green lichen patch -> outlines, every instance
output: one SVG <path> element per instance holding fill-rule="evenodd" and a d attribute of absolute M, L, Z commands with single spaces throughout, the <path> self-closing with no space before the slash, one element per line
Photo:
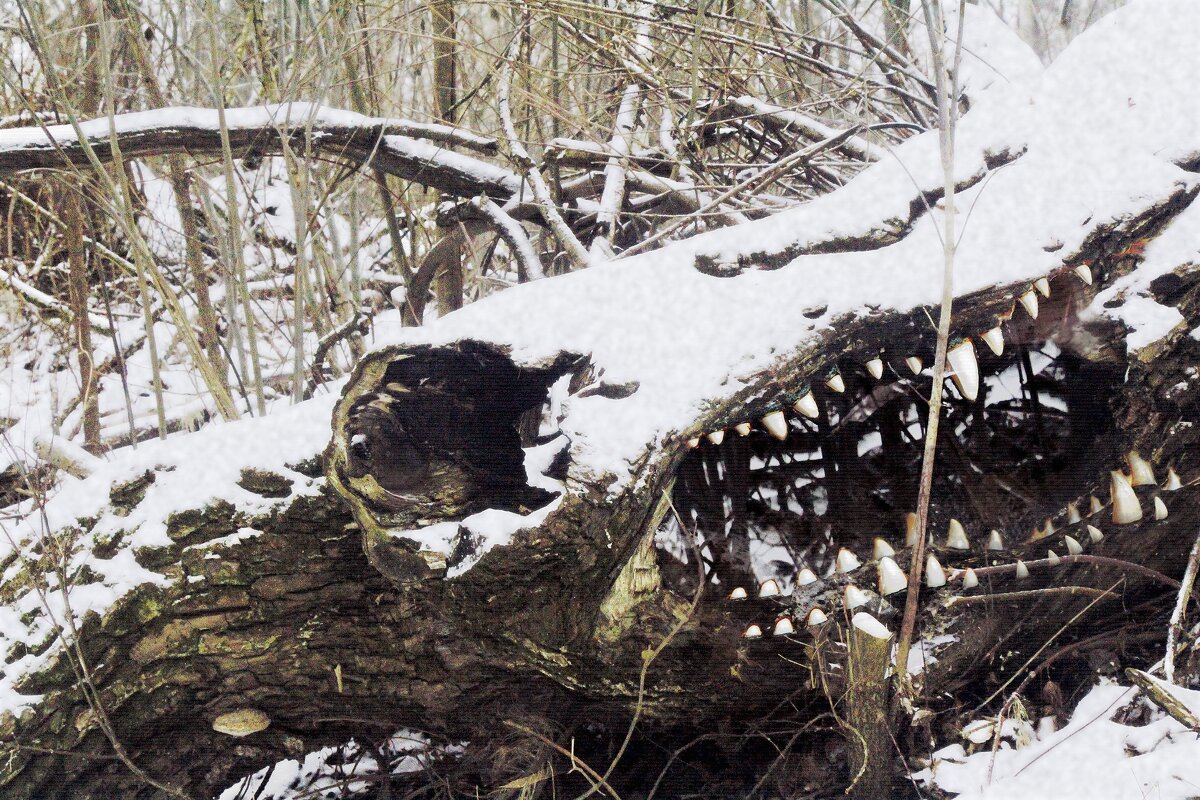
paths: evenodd
<path fill-rule="evenodd" d="M 187 546 L 229 535 L 237 531 L 239 526 L 234 505 L 223 499 L 219 499 L 201 509 L 191 509 L 173 513 L 167 518 L 166 527 L 168 537 L 177 544 Z"/>
<path fill-rule="evenodd" d="M 155 482 L 155 473 L 148 470 L 141 475 L 129 481 L 114 485 L 110 490 L 109 497 L 114 510 L 131 510 L 139 504 L 144 499 L 147 489 Z"/>

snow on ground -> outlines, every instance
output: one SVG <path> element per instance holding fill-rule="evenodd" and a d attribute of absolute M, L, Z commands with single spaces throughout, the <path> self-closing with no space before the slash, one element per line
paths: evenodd
<path fill-rule="evenodd" d="M 1058 800 L 1183 800 L 1200 796 L 1200 736 L 1160 711 L 1148 725 L 1137 727 L 1112 720 L 1116 712 L 1137 699 L 1138 690 L 1103 680 L 1079 702 L 1068 725 L 1057 731 L 1041 729 L 1037 739 L 1020 748 L 1003 741 L 998 752 L 992 753 L 990 737 L 978 752 L 967 755 L 963 744 L 953 743 L 935 752 L 932 766 L 913 776 L 924 785 L 932 785 L 958 796 L 956 800 L 1029 800 L 1036 797 Z M 1194 713 L 1200 713 L 1200 693 L 1170 686 L 1170 691 Z"/>
<path fill-rule="evenodd" d="M 935 654 L 947 646 L 960 640 L 957 634 L 941 634 L 916 641 L 908 653 L 907 664 L 907 670 L 910 675 L 918 675 L 923 673 L 926 669 L 935 665 L 939 661 Z M 893 651 L 893 669 L 895 665 L 895 651 Z"/>
<path fill-rule="evenodd" d="M 303 800 L 327 796 L 342 798 L 357 796 L 379 787 L 381 771 L 376 755 L 353 739 L 346 744 L 328 747 L 305 755 L 302 760 L 287 759 L 262 769 L 229 787 L 219 795 L 219 800 Z M 462 754 L 463 744 L 434 746 L 427 735 L 403 728 L 380 746 L 378 754 L 387 760 L 389 775 L 401 775 L 425 770 L 433 760 Z"/>

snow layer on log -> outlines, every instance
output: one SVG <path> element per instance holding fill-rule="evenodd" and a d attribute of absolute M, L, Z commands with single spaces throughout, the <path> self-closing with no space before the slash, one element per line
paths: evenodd
<path fill-rule="evenodd" d="M 816 347 L 836 323 L 886 310 L 905 312 L 940 302 L 942 213 L 932 208 L 895 244 L 863 252 L 803 255 L 777 271 L 745 271 L 735 277 L 715 278 L 694 269 L 694 256 L 707 253 L 733 264 L 744 254 L 794 245 L 798 239 L 835 245 L 838 239 L 905 215 L 919 192 L 933 191 L 941 182 L 936 132 L 913 138 L 840 191 L 769 219 L 706 234 L 668 248 L 549 281 L 522 286 L 462 310 L 423 330 L 395 329 L 384 335 L 395 343 L 443 345 L 467 338 L 507 346 L 518 365 L 547 365 L 560 351 L 588 355 L 608 384 L 637 383 L 639 391 L 624 400 L 571 397 L 563 429 L 572 441 L 573 469 L 615 479 L 611 492 L 636 480 L 635 465 L 649 447 L 658 449 L 689 426 L 715 398 L 728 397 L 783 358 Z M 1189 68 L 1162 75 L 1135 71 L 1116 80 L 1101 65 L 1112 59 L 1104 50 L 1107 35 L 1124 17 L 1144 14 L 1159 21 L 1152 25 L 1138 18 L 1139 52 L 1155 51 L 1159 63 L 1195 62 L 1193 43 L 1173 34 L 1185 17 L 1200 22 L 1200 8 L 1176 0 L 1136 4 L 1102 28 L 1099 47 L 1080 37 L 1066 61 L 1047 70 L 1040 92 L 1032 94 L 1005 86 L 986 94 L 962 121 L 957 172 L 963 179 L 987 175 L 961 194 L 955 295 L 1031 281 L 1063 267 L 1094 234 L 1117 227 L 1199 187 L 1200 178 L 1171 162 L 1173 157 L 1200 150 L 1200 96 L 1186 87 L 1200 80 Z M 1093 106 L 1125 114 L 1110 137 L 1059 107 L 1065 95 L 1093 97 Z M 1170 148 L 1147 131 L 1159 120 L 1163 81 L 1175 86 L 1170 114 L 1188 124 L 1165 124 L 1175 135 Z M 989 170 L 988 154 L 1023 152 L 1010 163 Z"/>
<path fill-rule="evenodd" d="M 1017 747 L 1005 740 L 994 754 L 990 739 L 969 757 L 961 744 L 952 744 L 933 753 L 933 766 L 913 775 L 918 781 L 957 795 L 958 800 L 1021 800 L 1034 797 L 1071 799 L 1142 800 L 1147 797 L 1176 800 L 1195 797 L 1200 778 L 1200 761 L 1196 757 L 1195 734 L 1165 714 L 1141 728 L 1112 720 L 1118 710 L 1136 698 L 1134 689 L 1103 680 L 1079 702 L 1068 725 L 1057 731 L 1043 719 L 1035 738 L 1026 744 L 1028 734 L 1015 736 Z M 1194 711 L 1200 709 L 1199 693 L 1174 687 L 1170 690 Z"/>
<path fill-rule="evenodd" d="M 1158 236 L 1147 245 L 1142 262 L 1136 270 L 1119 278 L 1099 293 L 1081 316 L 1084 321 L 1107 318 L 1119 321 L 1128 329 L 1126 344 L 1129 353 L 1135 354 L 1149 347 L 1186 322 L 1177 309 L 1157 302 L 1152 295 L 1151 286 L 1158 279 L 1177 270 L 1200 265 L 1200 203 L 1194 203 L 1177 215 Z"/>
<path fill-rule="evenodd" d="M 964 47 L 959 69 L 959 89 L 973 101 L 990 87 L 1011 84 L 1032 84 L 1043 72 L 1042 62 L 1032 48 L 1022 40 L 1018 34 L 989 8 L 978 5 L 967 5 L 963 33 Z M 928 76 L 933 74 L 929 59 L 928 37 L 920 7 L 914 7 L 909 26 L 908 42 L 919 43 L 911 49 L 914 60 Z M 947 31 L 946 40 L 947 53 L 951 52 L 957 39 L 959 23 L 957 3 L 943 6 Z"/>
<path fill-rule="evenodd" d="M 367 160 L 385 172 L 428 184 L 459 196 L 472 196 L 483 191 L 502 201 L 521 191 L 522 181 L 516 174 L 497 165 L 447 149 L 452 145 L 489 154 L 496 152 L 495 140 L 443 125 L 428 125 L 404 120 L 373 118 L 305 102 L 231 109 L 226 112 L 226 128 L 239 159 L 243 150 L 261 148 L 268 153 L 278 148 L 281 135 L 297 139 L 310 134 L 313 145 L 362 163 Z M 111 152 L 110 131 L 115 130 L 121 137 L 123 154 L 130 159 L 186 149 L 193 152 L 220 151 L 219 116 L 216 108 L 170 107 L 80 122 L 80 131 L 102 159 Z M 69 124 L 0 131 L 0 172 L 61 167 L 64 157 L 77 163 L 87 163 L 75 129 Z"/>
<path fill-rule="evenodd" d="M 1104 17 L 1068 46 L 1045 72 L 1041 91 L 1036 100 L 1049 124 L 1046 135 L 1086 151 L 1105 142 L 1176 163 L 1191 163 L 1200 157 L 1200 102 L 1194 90 L 1200 80 L 1200 50 L 1196 45 L 1196 32 L 1200 27 L 1200 6 L 1187 0 L 1137 0 Z M 1123 169 L 1119 161 L 1095 163 L 1094 168 L 1109 177 Z"/>
<path fill-rule="evenodd" d="M 401 119 L 369 117 L 355 112 L 304 102 L 225 109 L 226 127 L 230 130 L 256 130 L 279 127 L 291 129 L 309 127 L 344 129 L 348 131 L 376 127 L 447 143 L 455 143 L 485 151 L 495 150 L 495 140 L 455 127 L 439 124 L 423 124 Z M 108 136 L 114 127 L 119 134 L 168 129 L 220 130 L 218 109 L 182 105 L 164 108 L 116 115 L 111 126 L 108 117 L 81 122 L 80 128 L 86 137 L 93 139 Z M 0 151 L 41 147 L 52 149 L 55 143 L 61 145 L 79 141 L 71 124 L 55 124 L 45 126 L 0 130 Z"/>
<path fill-rule="evenodd" d="M 84 519 L 96 519 L 88 534 L 80 537 L 64 572 L 76 576 L 85 565 L 89 578 L 69 587 L 69 606 L 76 623 L 90 611 L 102 614 L 136 585 L 166 585 L 168 578 L 139 564 L 133 555 L 139 548 L 171 546 L 167 532 L 170 515 L 222 499 L 250 517 L 271 512 L 301 496 L 318 494 L 325 478 L 311 478 L 288 467 L 318 456 L 330 436 L 330 416 L 339 385 L 333 391 L 296 406 L 280 409 L 269 416 L 210 426 L 195 434 L 179 434 L 124 450 L 84 480 L 67 479 L 59 493 L 45 504 L 44 515 L 33 512 L 21 526 L 7 527 L 0 539 L 0 560 L 9 560 L 16 548 L 20 553 L 6 568 L 0 581 L 18 592 L 16 598 L 0 607 L 0 654 L 9 654 L 24 644 L 26 652 L 6 665 L 0 677 L 0 712 L 16 712 L 37 702 L 39 697 L 19 694 L 14 687 L 25 677 L 58 657 L 62 641 L 54 641 L 56 624 L 65 626 L 66 603 L 55 571 L 47 572 L 45 591 L 37 591 L 34 579 L 19 577 L 37 558 L 36 551 L 47 532 L 62 533 Z M 291 481 L 287 497 L 265 497 L 241 486 L 244 470 L 263 470 Z M 128 509 L 113 508 L 112 489 L 137 480 L 149 472 L 154 476 L 141 500 Z M 96 548 L 120 532 L 127 532 L 110 556 L 100 558 Z M 256 532 L 243 528 L 234 537 L 252 536 Z"/>

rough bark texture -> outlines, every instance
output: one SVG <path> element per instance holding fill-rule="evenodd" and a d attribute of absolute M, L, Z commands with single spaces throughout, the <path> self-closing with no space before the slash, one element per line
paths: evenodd
<path fill-rule="evenodd" d="M 851 796 L 863 800 L 887 797 L 897 771 L 893 765 L 894 749 L 891 741 L 890 708 L 888 673 L 891 662 L 891 637 L 883 637 L 852 624 L 849 637 L 849 685 L 846 697 L 848 726 L 851 732 L 850 753 L 852 784 Z"/>

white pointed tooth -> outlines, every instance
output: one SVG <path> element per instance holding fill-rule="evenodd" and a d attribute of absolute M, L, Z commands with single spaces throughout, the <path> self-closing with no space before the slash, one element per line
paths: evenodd
<path fill-rule="evenodd" d="M 801 586 L 808 585 L 818 582 L 818 578 L 814 572 L 810 569 L 806 567 L 800 570 L 796 578 L 796 584 Z"/>
<path fill-rule="evenodd" d="M 923 363 L 921 358 L 916 356 L 910 356 L 905 359 L 905 363 L 914 374 L 920 374 L 923 369 Z"/>
<path fill-rule="evenodd" d="M 699 437 L 692 437 L 687 439 L 686 443 L 689 448 L 698 448 L 700 441 Z"/>
<path fill-rule="evenodd" d="M 1043 277 L 1038 279 L 1034 282 L 1034 286 L 1043 297 L 1048 298 L 1051 296 L 1051 290 L 1049 282 L 1047 278 Z"/>
<path fill-rule="evenodd" d="M 1169 468 L 1167 479 L 1163 487 L 1164 490 L 1169 491 L 1174 491 L 1179 490 L 1182 486 L 1180 478 L 1173 468 Z"/>
<path fill-rule="evenodd" d="M 970 589 L 978 586 L 978 579 L 975 571 L 971 568 L 967 568 L 963 574 L 962 581 L 962 589 Z"/>
<path fill-rule="evenodd" d="M 1044 527 L 1035 529 L 1030 537 L 1030 541 L 1035 541 L 1046 538 L 1053 535 L 1056 532 L 1051 522 L 1048 518 L 1045 522 Z"/>
<path fill-rule="evenodd" d="M 748 596 L 747 590 L 743 587 L 737 587 L 729 594 L 728 599 L 732 601 L 737 601 L 746 600 Z"/>
<path fill-rule="evenodd" d="M 880 357 L 876 357 L 869 360 L 865 363 L 865 366 L 870 375 L 876 379 L 882 379 L 883 375 L 884 365 L 882 360 Z"/>
<path fill-rule="evenodd" d="M 786 439 L 788 434 L 788 427 L 786 418 L 782 411 L 777 410 L 764 415 L 761 419 L 761 423 L 771 436 L 781 441 Z"/>
<path fill-rule="evenodd" d="M 1016 565 L 1015 576 L 1018 579 L 1025 579 L 1029 577 L 1029 571 L 1024 561 L 1022 560 L 1018 560 Z"/>
<path fill-rule="evenodd" d="M 778 596 L 782 593 L 778 583 L 773 577 L 761 583 L 758 590 L 758 598 L 769 598 Z"/>
<path fill-rule="evenodd" d="M 1077 267 L 1072 271 L 1087 285 L 1092 285 L 1093 281 L 1092 271 L 1089 266 L 1085 264 Z"/>
<path fill-rule="evenodd" d="M 1087 529 L 1090 540 L 1094 543 L 1098 543 L 1103 540 L 1104 537 L 1102 532 L 1094 526 L 1088 524 Z"/>
<path fill-rule="evenodd" d="M 755 639 L 760 638 L 764 635 L 761 628 L 758 624 L 750 624 L 744 631 L 742 635 L 744 639 Z"/>
<path fill-rule="evenodd" d="M 1080 522 L 1082 518 L 1078 510 L 1076 503 L 1072 502 L 1067 506 L 1067 518 L 1068 524 L 1074 524 Z"/>
<path fill-rule="evenodd" d="M 913 547 L 916 543 L 919 519 L 917 514 L 913 512 L 907 512 L 906 517 L 906 547 Z"/>
<path fill-rule="evenodd" d="M 944 586 L 947 580 L 945 572 L 941 564 L 933 554 L 929 554 L 927 558 L 925 570 L 925 582 L 927 587 L 934 588 Z"/>
<path fill-rule="evenodd" d="M 1036 294 L 1031 290 L 1019 296 L 1018 300 L 1022 306 L 1032 319 L 1036 319 L 1038 315 L 1038 303 Z"/>
<path fill-rule="evenodd" d="M 819 417 L 819 408 L 811 391 L 808 391 L 795 402 L 793 407 L 799 413 L 805 417 L 811 419 L 815 419 Z"/>
<path fill-rule="evenodd" d="M 1168 514 L 1168 510 L 1163 500 L 1156 495 L 1153 499 L 1153 503 L 1155 511 L 1154 515 L 1156 520 L 1161 520 L 1167 518 Z"/>
<path fill-rule="evenodd" d="M 981 334 L 981 337 L 995 355 L 999 356 L 1003 353 L 1004 347 L 1004 339 L 1001 327 L 997 326 Z"/>
<path fill-rule="evenodd" d="M 875 537 L 873 545 L 873 559 L 878 561 L 885 557 L 895 557 L 895 550 L 887 541 L 879 537 Z"/>
<path fill-rule="evenodd" d="M 822 609 L 818 607 L 814 607 L 809 612 L 806 618 L 806 624 L 811 627 L 816 627 L 824 624 L 828 621 L 828 617 Z"/>
<path fill-rule="evenodd" d="M 1002 536 L 998 530 L 994 529 L 990 531 L 988 540 L 985 548 L 990 551 L 1001 551 L 1005 549 L 1005 547 Z"/>
<path fill-rule="evenodd" d="M 973 343 L 970 339 L 964 339 L 961 343 L 950 349 L 946 355 L 953 372 L 951 377 L 960 393 L 966 399 L 972 401 L 977 398 L 980 378 L 978 364 Z"/>
<path fill-rule="evenodd" d="M 1061 558 L 1052 550 L 1048 551 L 1047 559 L 1051 566 L 1057 566 L 1061 564 Z"/>
<path fill-rule="evenodd" d="M 784 615 L 776 619 L 772 632 L 774 636 L 783 636 L 795 633 L 795 628 L 791 617 Z"/>
<path fill-rule="evenodd" d="M 742 422 L 734 426 L 734 429 L 739 436 L 748 436 L 753 428 L 749 422 Z"/>
<path fill-rule="evenodd" d="M 860 588 L 852 584 L 848 584 L 843 591 L 843 597 L 844 607 L 848 610 L 852 610 L 868 604 L 870 601 L 870 596 Z"/>
<path fill-rule="evenodd" d="M 1063 541 L 1066 546 L 1069 555 L 1080 555 L 1083 551 L 1082 545 L 1073 537 L 1068 535 L 1064 537 Z"/>
<path fill-rule="evenodd" d="M 719 431 L 714 431 L 707 434 L 707 438 L 713 445 L 719 445 L 723 442 L 725 434 L 725 430 L 717 430 Z"/>
<path fill-rule="evenodd" d="M 880 559 L 878 567 L 878 582 L 880 595 L 887 596 L 907 589 L 908 580 L 904 573 L 898 565 L 892 558 L 886 556 Z"/>
<path fill-rule="evenodd" d="M 1130 481 L 1132 486 L 1155 485 L 1157 484 L 1151 465 L 1143 459 L 1137 451 L 1131 451 L 1126 458 L 1127 463 L 1130 469 Z"/>
<path fill-rule="evenodd" d="M 1089 501 L 1089 515 L 1099 513 L 1103 508 L 1103 504 L 1095 495 L 1091 495 Z"/>
<path fill-rule="evenodd" d="M 843 393 L 845 390 L 845 383 L 840 373 L 835 372 L 829 377 L 825 381 L 827 387 L 833 391 L 839 393 Z"/>
<path fill-rule="evenodd" d="M 1139 521 L 1143 515 L 1140 503 L 1129 482 L 1128 478 L 1120 471 L 1111 471 L 1110 489 L 1112 508 L 1112 521 L 1117 524 L 1127 524 Z"/>
<path fill-rule="evenodd" d="M 960 550 L 970 550 L 970 543 L 963 527 L 959 521 L 955 519 L 951 519 L 948 528 L 948 532 L 946 546 L 951 549 Z"/>
<path fill-rule="evenodd" d="M 836 560 L 836 571 L 840 574 L 846 574 L 859 568 L 862 564 L 856 554 L 846 548 L 841 548 L 838 553 Z"/>

